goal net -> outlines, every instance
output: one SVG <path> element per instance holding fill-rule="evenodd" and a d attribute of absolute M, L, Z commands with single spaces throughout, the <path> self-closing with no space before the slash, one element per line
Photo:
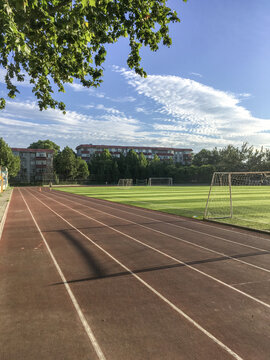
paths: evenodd
<path fill-rule="evenodd" d="M 147 185 L 147 179 L 136 179 L 136 185 L 139 186 L 143 186 Z"/>
<path fill-rule="evenodd" d="M 149 177 L 148 184 L 150 186 L 160 186 L 164 185 L 165 186 L 169 186 L 173 184 L 173 179 L 170 177 L 151 177 L 150 179 Z"/>
<path fill-rule="evenodd" d="M 133 185 L 133 179 L 128 179 L 124 178 L 126 179 L 119 179 L 118 184 L 118 186 L 124 186 L 122 187 L 131 186 Z"/>
<path fill-rule="evenodd" d="M 215 172 L 213 175 L 204 214 L 204 219 L 210 219 L 237 225 L 250 227 L 270 231 L 270 170 L 263 172 Z"/>

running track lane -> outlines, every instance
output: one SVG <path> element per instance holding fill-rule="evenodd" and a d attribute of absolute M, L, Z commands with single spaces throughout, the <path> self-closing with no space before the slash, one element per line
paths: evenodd
<path fill-rule="evenodd" d="M 231 316 L 232 316 L 230 308 L 231 308 L 231 304 L 229 303 L 228 308 L 229 308 L 229 313 L 227 314 L 225 313 L 222 320 L 222 318 L 217 319 L 217 323 L 218 321 L 222 321 L 224 322 L 224 326 L 225 330 L 227 325 L 227 327 L 226 333 L 232 334 L 231 338 L 233 338 L 231 340 L 235 341 L 235 332 L 229 327 L 231 326 L 230 321 Z M 74 213 L 74 211 L 78 213 L 76 214 L 82 215 L 84 214 L 80 211 L 75 210 L 75 205 L 73 202 L 72 207 L 71 209 L 70 205 L 68 208 L 66 205 L 62 204 L 63 200 L 62 198 L 60 202 L 60 204 L 58 200 L 58 207 L 59 205 L 61 209 L 64 206 L 67 212 L 66 211 L 65 217 L 69 218 L 67 217 L 71 216 L 73 219 L 74 214 L 72 215 L 70 215 L 70 211 Z M 248 323 L 244 321 L 240 322 L 239 326 L 242 327 L 243 335 L 244 335 L 245 333 L 248 338 L 248 333 L 247 335 L 245 331 L 248 326 Z M 146 273 L 147 273 L 152 270 L 156 270 L 159 268 L 157 267 L 148 267 L 148 268 L 144 266 L 143 270 L 137 270 L 139 271 L 143 271 Z M 55 206 L 56 204 L 55 203 L 56 201 L 52 199 L 52 195 L 53 197 L 55 196 L 51 193 L 49 193 L 47 194 L 42 194 L 41 197 L 48 197 L 48 195 L 50 195 L 51 199 L 50 202 L 55 204 L 53 205 Z M 124 250 L 123 242 L 122 242 L 120 246 L 121 246 L 121 252 L 123 252 L 124 251 L 124 261 L 128 261 L 127 254 Z M 257 276 L 257 280 L 260 281 L 259 275 L 260 276 L 261 276 L 265 275 L 263 268 L 258 275 L 258 270 L 256 276 Z M 186 290 L 183 283 L 181 283 L 181 290 L 186 292 L 189 293 L 191 289 L 187 288 Z M 96 226 L 101 224 L 100 223 L 99 221 L 99 224 L 96 223 L 93 227 L 99 233 L 101 230 L 100 226 Z M 189 282 L 188 281 L 188 285 L 191 281 L 195 287 L 199 287 L 200 286 L 198 280 L 197 283 L 198 283 L 197 285 L 194 279 Z M 251 346 L 256 352 L 256 339 L 253 344 L 250 344 L 250 348 Z M 248 266 L 245 263 L 245 270 L 242 274 L 246 275 L 247 270 L 250 270 Z M 235 261 L 233 262 L 228 264 L 227 268 L 230 269 L 231 269 L 232 265 L 234 265 Z M 243 312 L 243 309 L 242 312 L 243 317 L 246 317 L 243 315 L 247 315 L 246 313 L 248 309 L 246 307 Z M 121 227 L 126 229 L 128 227 L 127 226 L 120 222 L 119 225 Z M 201 310 L 200 305 L 197 310 L 198 310 L 198 315 L 200 315 Z M 82 231 L 84 231 L 84 225 L 80 224 Z M 268 339 L 267 338 L 265 339 L 264 337 L 263 342 L 266 340 L 266 344 L 268 344 Z M 92 280 L 92 278 L 87 278 L 83 280 L 85 281 L 88 280 Z M 166 282 L 161 286 L 166 288 Z M 264 303 L 268 308 L 269 310 L 269 305 L 268 303 Z M 159 283 L 160 281 L 161 277 L 160 276 L 157 280 Z M 107 218 L 107 222 L 108 220 L 108 214 L 104 214 Z M 92 212 L 96 213 L 96 209 L 92 210 Z M 213 310 L 211 307 L 212 304 L 210 304 L 210 311 Z M 268 345 L 266 347 L 266 354 L 268 350 Z M 144 231 L 142 236 L 145 237 L 145 231 Z M 239 269 L 239 265 L 235 270 L 238 271 Z M 269 334 L 269 330 L 268 332 L 267 329 L 265 329 L 267 334 Z M 265 284 L 267 284 L 266 281 L 267 281 L 265 277 L 264 282 L 265 280 Z M 253 314 L 252 312 L 251 317 L 254 317 L 254 313 Z M 140 259 L 136 259 L 137 262 L 141 260 Z M 171 280 L 171 284 L 173 284 L 172 278 Z M 187 307 L 189 304 L 189 300 L 187 303 Z M 229 319 L 229 325 L 228 323 L 227 318 Z M 119 250 L 117 253 L 119 257 Z M 207 258 L 206 264 L 208 262 L 209 262 Z M 86 220 L 89 219 L 89 216 L 88 216 Z M 267 274 L 266 274 L 268 277 L 269 280 L 268 272 Z M 71 281 L 76 282 L 76 280 L 73 280 Z M 129 237 L 129 243 L 131 239 Z M 216 261 L 218 259 L 214 259 L 216 263 Z M 114 235 L 111 235 L 111 239 L 113 236 Z M 213 261 L 210 261 L 210 265 L 212 262 Z M 236 292 L 237 289 L 233 290 Z M 176 290 L 173 290 L 173 294 L 175 291 Z M 206 294 L 206 298 L 208 295 L 209 294 Z M 75 225 L 78 227 L 79 227 L 79 225 Z M 230 297 L 229 302 L 230 302 L 231 298 Z M 153 257 L 153 254 L 150 256 Z M 256 298 L 252 299 L 255 300 L 256 300 Z M 258 354 L 255 355 L 258 357 Z M 88 225 L 89 227 L 89 223 L 88 221 Z M 153 235 L 152 233 L 152 237 L 153 239 Z M 155 238 L 156 239 L 157 239 L 156 235 Z M 171 266 L 175 266 L 175 264 Z M 165 264 L 165 268 L 166 270 L 166 266 Z M 109 218 L 111 219 L 110 215 Z M 254 272 L 253 270 L 252 275 Z M 250 274 L 252 273 L 250 272 L 249 272 Z M 79 280 L 77 280 L 77 281 L 81 281 Z M 156 285 L 159 286 L 159 284 Z M 245 295 L 248 296 L 248 294 Z M 80 218 L 82 217 L 81 215 Z M 119 230 L 118 233 L 119 235 Z M 253 305 L 252 303 L 251 306 Z"/>
<path fill-rule="evenodd" d="M 214 269 L 213 265 L 217 268 L 217 272 L 221 277 L 225 271 L 225 279 L 229 284 L 232 283 L 235 289 L 246 286 L 244 294 L 253 296 L 254 300 L 262 298 L 265 300 L 264 304 L 269 308 L 269 270 L 259 266 L 261 264 L 256 264 L 257 268 L 251 267 L 247 261 L 243 264 L 238 262 L 237 259 L 244 257 L 248 260 L 255 257 L 256 254 L 259 259 L 263 257 L 268 256 L 269 261 L 269 252 L 262 248 L 260 252 L 254 253 L 254 249 L 249 254 L 240 237 L 247 238 L 259 238 L 261 241 L 261 246 L 269 245 L 269 237 L 262 238 L 261 234 L 257 234 L 252 232 L 244 232 L 240 231 L 239 235 L 235 236 L 236 242 L 232 244 L 230 241 L 227 245 L 228 251 L 234 252 L 236 255 L 234 261 L 224 261 L 224 258 L 215 258 L 211 259 L 207 258 L 200 261 L 195 261 L 195 266 L 202 267 L 205 272 L 208 265 L 207 274 L 211 273 Z M 92 207 L 92 215 L 90 216 L 96 217 L 98 212 L 100 216 L 100 206 L 97 212 L 97 203 L 91 199 L 83 197 L 80 198 L 80 210 L 75 210 L 76 206 L 74 200 L 78 201 L 78 197 L 72 195 L 59 193 L 61 194 L 56 194 L 61 197 L 60 201 L 66 204 L 69 202 L 69 210 L 71 205 L 73 210 L 82 215 L 88 210 L 88 217 Z M 120 207 L 124 208 L 125 213 L 124 218 L 130 211 L 133 213 L 141 210 L 141 213 L 145 213 L 145 210 L 141 209 L 127 207 L 122 205 L 105 202 L 108 212 L 108 205 L 111 212 L 102 215 L 107 216 L 107 223 L 109 215 L 110 220 L 112 216 Z M 113 227 L 120 229 L 126 233 L 128 228 L 129 230 L 133 226 L 128 225 L 121 221 L 118 225 Z M 265 328 L 266 336 L 263 341 L 268 342 L 269 336 L 269 327 Z M 160 243 L 161 239 L 157 241 L 157 236 L 154 237 L 152 232 L 152 240 L 155 244 Z M 54 197 L 54 192 L 49 192 L 49 194 L 43 194 L 43 195 Z M 194 249 L 188 249 L 189 253 L 194 257 Z M 185 249 L 186 253 L 188 250 L 182 247 L 180 250 L 181 257 Z M 69 197 L 69 201 L 64 201 L 63 195 L 67 195 Z M 243 322 L 239 325 L 244 328 L 248 325 Z M 236 247 L 237 241 L 240 239 L 241 246 Z M 145 241 L 146 235 L 145 230 L 143 234 L 144 241 Z M 173 245 L 175 255 L 176 251 L 176 244 Z M 88 207 L 81 205 L 88 202 Z M 151 269 L 151 267 L 144 270 L 146 272 Z M 103 203 L 102 207 L 104 212 L 104 202 L 100 201 Z M 254 342 L 254 348 L 256 351 L 256 343 Z M 267 345 L 266 350 L 266 354 L 269 349 Z M 167 223 L 167 231 L 170 230 Z M 170 216 L 171 220 L 176 217 Z M 154 212 L 149 212 L 152 214 L 157 214 Z M 254 317 L 253 312 L 250 317 Z M 121 215 L 123 218 L 123 210 Z M 220 264 L 222 264 L 222 268 L 220 268 Z M 184 287 L 182 283 L 180 287 Z M 199 308 L 197 312 L 201 312 Z M 194 263 L 194 260 L 189 263 Z M 227 317 L 230 318 L 230 313 Z M 256 353 L 256 358 L 259 356 Z M 232 337 L 234 333 L 232 330 Z M 134 235 L 134 229 L 132 230 Z M 70 202 L 71 199 L 72 204 Z"/>
<path fill-rule="evenodd" d="M 99 215 L 109 216 L 111 222 L 115 218 L 125 219 L 119 229 L 128 234 L 136 234 L 136 230 L 132 224 L 136 224 L 139 228 L 144 229 L 144 240 L 153 245 L 154 238 L 153 233 L 162 233 L 168 235 L 163 240 L 163 249 L 166 245 L 166 250 L 170 255 L 174 255 L 181 242 L 188 244 L 194 248 L 180 246 L 182 260 L 188 262 L 192 254 L 192 259 L 191 264 L 194 266 L 198 265 L 200 269 L 206 270 L 209 275 L 218 276 L 220 280 L 226 281 L 235 287 L 246 292 L 252 296 L 255 296 L 263 301 L 269 301 L 270 295 L 269 279 L 270 269 L 270 237 L 264 234 L 243 231 L 237 232 L 224 227 L 220 227 L 220 232 L 217 236 L 210 233 L 206 233 L 206 230 L 216 232 L 219 227 L 209 225 L 204 223 L 181 218 L 173 216 L 127 206 L 119 204 L 111 203 L 88 198 L 75 196 L 70 194 L 53 192 L 52 194 L 61 202 L 68 199 L 65 204 L 71 206 L 75 211 L 76 207 L 76 201 L 80 212 L 90 211 L 93 205 L 95 210 L 91 217 L 103 220 Z M 200 257 L 203 249 L 208 256 L 202 260 L 193 258 L 198 254 Z M 252 267 L 257 271 L 250 272 L 245 271 L 247 267 Z M 161 246 L 161 239 L 158 243 L 154 242 L 156 247 Z M 229 262 L 223 262 L 230 259 L 234 260 Z M 147 229 L 154 230 L 147 233 Z M 148 234 L 150 239 L 148 242 L 147 235 Z M 187 223 L 184 228 L 183 222 Z M 152 218 L 154 213 L 156 219 Z M 201 225 L 201 232 L 198 230 Z M 168 243 L 168 236 L 171 238 Z M 246 266 L 239 266 L 242 264 Z"/>
<path fill-rule="evenodd" d="M 40 194 L 33 190 L 23 190 L 22 192 L 43 234 L 51 248 L 82 309 L 86 319 L 90 324 L 107 359 L 225 359 L 234 358 L 231 354 L 181 315 L 120 265 L 85 238 L 90 238 L 120 261 L 171 303 L 181 309 L 191 318 L 243 359 L 268 359 L 269 351 L 269 308 L 205 276 L 137 242 L 126 236 L 125 233 L 130 227 L 140 241 L 150 243 L 151 238 L 150 231 L 115 218 L 112 224 L 112 218 L 100 212 L 98 220 L 108 223 L 111 227 L 103 226 L 92 218 L 97 215 L 95 201 L 87 201 L 92 209 L 79 204 L 78 197 L 70 196 L 77 205 L 69 200 L 61 200 L 66 206 L 59 204 L 59 194 L 48 193 Z M 231 259 L 217 261 L 215 254 L 196 249 L 188 244 L 181 244 L 169 236 L 167 242 L 172 249 L 176 248 L 174 256 L 178 258 L 184 253 L 190 263 L 195 262 L 198 269 L 203 265 L 215 266 L 221 263 L 228 263 L 227 271 L 237 263 Z M 268 273 L 238 262 L 234 271 L 240 271 L 245 267 L 240 276 L 251 276 L 253 282 L 259 275 Z M 165 245 L 164 235 L 152 231 L 153 247 L 161 243 L 160 248 L 165 252 L 169 251 Z M 55 272 L 56 281 L 47 280 L 53 292 L 62 289 L 66 298 L 59 276 Z M 8 231 L 7 223 L 1 244 L 5 242 Z M 37 232 L 32 224 L 32 237 Z M 157 213 L 148 211 L 154 218 Z M 110 209 L 111 214 L 118 210 L 116 205 L 116 210 Z M 171 217 L 169 221 L 174 221 L 176 217 Z M 82 214 L 72 211 L 78 209 Z M 115 232 L 114 227 L 122 232 Z M 50 358 L 55 358 L 53 351 Z M 63 358 L 67 358 L 63 350 Z M 74 359 L 83 358 L 78 355 Z M 82 216 L 84 212 L 88 217 Z M 71 331 L 69 326 L 66 331 Z M 56 215 L 52 210 L 61 216 Z"/>
<path fill-rule="evenodd" d="M 39 232 L 18 190 L 14 189 L 5 226 L 0 242 L 0 360 L 23 359 L 27 360 L 60 359 L 70 360 L 77 359 L 99 359 L 92 347 L 64 287 L 51 288 L 49 284 L 59 280 L 60 278 L 42 240 Z"/>

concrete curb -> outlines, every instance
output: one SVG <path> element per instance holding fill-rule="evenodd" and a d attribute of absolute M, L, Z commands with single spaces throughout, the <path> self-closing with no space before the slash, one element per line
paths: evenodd
<path fill-rule="evenodd" d="M 238 225 L 234 224 L 225 223 L 216 221 L 214 220 L 208 219 L 204 219 L 201 221 L 209 222 L 217 225 L 224 225 L 226 227 L 231 227 L 242 230 L 246 230 L 258 233 L 270 235 L 270 231 L 257 229 L 243 226 Z"/>
<path fill-rule="evenodd" d="M 4 214 L 1 220 L 0 221 L 0 239 L 1 241 L 2 234 L 4 227 L 8 211 L 11 199 L 13 193 L 13 189 L 12 189 L 9 199 L 7 202 L 6 208 L 5 209 Z"/>

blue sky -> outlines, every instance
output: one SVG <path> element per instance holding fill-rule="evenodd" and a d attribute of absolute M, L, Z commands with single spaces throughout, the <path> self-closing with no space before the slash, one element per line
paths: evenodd
<path fill-rule="evenodd" d="M 67 115 L 55 110 L 39 111 L 29 85 L 20 86 L 21 94 L 14 100 L 8 100 L 6 109 L 0 112 L 0 135 L 11 147 L 27 147 L 31 142 L 48 138 L 63 147 L 67 145 L 75 149 L 77 145 L 85 143 L 98 144 L 185 147 L 191 148 L 196 152 L 203 148 L 223 147 L 229 144 L 239 146 L 246 141 L 251 145 L 269 147 L 270 143 L 270 61 L 270 0 L 251 1 L 219 0 L 188 0 L 187 4 L 180 0 L 170 0 L 169 5 L 178 12 L 182 22 L 170 26 L 173 46 L 167 48 L 162 46 L 158 52 L 153 53 L 146 49 L 142 50 L 143 65 L 148 74 L 146 79 L 141 78 L 127 68 L 126 61 L 129 49 L 127 39 L 122 39 L 116 44 L 109 46 L 105 69 L 104 83 L 97 89 L 86 89 L 77 83 L 66 86 L 66 93 L 61 97 L 67 107 Z M 4 95 L 3 72 L 0 68 L 0 95 Z"/>

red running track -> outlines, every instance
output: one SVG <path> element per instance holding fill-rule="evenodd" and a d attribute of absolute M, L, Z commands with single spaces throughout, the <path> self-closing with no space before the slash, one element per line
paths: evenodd
<path fill-rule="evenodd" d="M 268 360 L 270 355 L 270 236 L 253 232 L 204 223 L 176 216 L 56 191 L 40 191 L 36 188 L 14 189 L 0 247 L 0 359 L 73 359 L 126 360 L 233 359 Z"/>

